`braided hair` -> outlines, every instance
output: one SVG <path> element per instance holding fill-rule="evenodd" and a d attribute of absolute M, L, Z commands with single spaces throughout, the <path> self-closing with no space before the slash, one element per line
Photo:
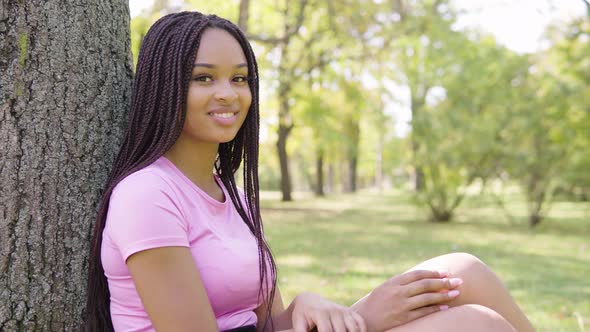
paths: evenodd
<path fill-rule="evenodd" d="M 214 15 L 206 15 L 196 12 L 181 12 L 164 16 L 154 23 L 143 40 L 138 59 L 126 134 L 103 193 L 91 243 L 85 323 L 85 331 L 113 331 L 110 309 L 110 294 L 101 261 L 101 242 L 111 194 L 115 186 L 127 176 L 151 164 L 168 151 L 180 136 L 186 116 L 186 102 L 192 69 L 203 32 L 208 28 L 217 28 L 225 30 L 237 40 L 245 54 L 250 78 L 248 83 L 253 98 L 244 123 L 233 140 L 219 145 L 217 158 L 214 165 L 215 171 L 226 188 L 231 200 L 244 222 L 258 241 L 260 287 L 259 296 L 267 305 L 267 322 L 272 323 L 270 312 L 276 288 L 276 266 L 270 250 L 264 238 L 259 205 L 258 161 L 259 117 L 258 96 L 259 84 L 257 63 L 250 44 L 241 30 L 229 21 Z M 240 199 L 234 176 L 243 161 L 243 172 L 245 201 Z"/>

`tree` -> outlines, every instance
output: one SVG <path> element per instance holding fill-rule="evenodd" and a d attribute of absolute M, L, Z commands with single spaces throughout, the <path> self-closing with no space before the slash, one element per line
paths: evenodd
<path fill-rule="evenodd" d="M 438 94 L 431 94 L 428 103 L 426 97 L 420 111 L 413 119 L 413 139 L 420 143 L 417 148 L 412 144 L 414 161 L 422 171 L 422 190 L 417 192 L 418 200 L 427 205 L 433 221 L 450 221 L 456 208 L 460 205 L 466 194 L 466 188 L 479 178 L 484 182 L 498 170 L 504 146 L 511 146 L 506 138 L 505 127 L 512 121 L 515 105 L 521 98 L 520 82 L 524 81 L 530 64 L 525 57 L 521 57 L 498 45 L 492 38 L 472 36 L 473 41 L 463 34 L 447 31 L 444 40 L 444 45 L 439 45 L 436 52 L 425 53 L 423 62 L 430 64 L 435 72 L 444 74 L 437 80 L 438 85 L 431 88 Z"/>
<path fill-rule="evenodd" d="M 344 9 L 347 14 L 357 8 L 366 10 L 369 6 L 351 1 L 346 3 L 303 0 L 288 2 L 277 1 L 271 5 L 264 2 L 256 2 L 255 10 L 247 10 L 246 0 L 240 3 L 240 16 L 249 17 L 252 22 L 264 22 L 264 25 L 254 24 L 247 27 L 249 39 L 266 46 L 270 54 L 276 55 L 271 61 L 273 73 L 268 77 L 276 77 L 276 94 L 278 101 L 277 149 L 281 173 L 281 184 L 282 200 L 287 201 L 292 200 L 291 193 L 292 187 L 287 144 L 296 122 L 292 109 L 297 93 L 295 83 L 305 79 L 317 82 L 315 74 L 322 68 L 328 66 L 339 58 L 350 56 L 343 53 L 348 46 L 355 44 L 357 48 L 363 44 L 363 39 L 351 39 L 349 33 L 358 32 L 356 28 L 346 24 Z M 367 24 L 369 19 L 351 22 L 355 25 Z M 353 15 L 358 18 L 363 16 Z"/>
<path fill-rule="evenodd" d="M 412 116 L 412 125 L 411 142 L 413 154 L 414 177 L 414 186 L 417 193 L 424 188 L 424 171 L 418 160 L 417 155 L 422 143 L 421 140 L 428 134 L 419 119 L 424 117 L 422 114 L 426 105 L 426 98 L 433 87 L 437 85 L 441 75 L 439 68 L 441 64 L 438 58 L 441 52 L 441 45 L 445 44 L 447 36 L 451 32 L 455 17 L 455 13 L 450 8 L 447 0 L 431 0 L 419 2 L 396 0 L 394 8 L 398 14 L 400 23 L 397 30 L 403 31 L 401 37 L 398 31 L 389 29 L 384 31 L 386 35 L 398 36 L 395 44 L 394 57 L 397 65 L 393 72 L 401 70 L 404 84 L 408 86 L 410 93 L 410 109 Z"/>
<path fill-rule="evenodd" d="M 330 105 L 325 100 L 333 101 L 335 99 L 332 95 L 330 99 L 325 98 L 325 91 L 317 89 L 309 91 L 306 89 L 297 96 L 300 101 L 293 110 L 301 121 L 305 130 L 312 133 L 303 136 L 308 138 L 308 145 L 310 146 L 315 158 L 315 181 L 312 181 L 312 186 L 316 196 L 324 196 L 324 163 L 326 154 L 334 145 L 333 143 L 337 125 Z"/>
<path fill-rule="evenodd" d="M 355 192 L 357 181 L 357 167 L 359 158 L 360 128 L 361 113 L 366 111 L 365 91 L 360 83 L 351 80 L 347 81 L 345 77 L 336 73 L 323 73 L 324 82 L 313 87 L 307 87 L 303 85 L 296 86 L 294 97 L 299 101 L 293 108 L 293 116 L 298 119 L 299 125 L 295 131 L 292 146 L 301 150 L 305 145 L 310 153 L 299 155 L 308 159 L 315 159 L 315 169 L 304 168 L 305 175 L 311 179 L 311 174 L 315 175 L 315 179 L 309 182 L 317 196 L 324 196 L 324 166 L 330 162 L 341 164 L 342 173 L 340 177 L 342 189 L 346 192 Z"/>
<path fill-rule="evenodd" d="M 291 91 L 295 67 L 289 64 L 289 58 L 293 57 L 291 43 L 292 39 L 296 36 L 304 21 L 307 4 L 307 0 L 300 0 L 295 7 L 290 3 L 286 2 L 280 5 L 281 9 L 275 10 L 279 13 L 281 25 L 279 29 L 282 32 L 277 36 L 267 37 L 266 32 L 262 32 L 257 34 L 249 33 L 253 30 L 247 25 L 251 15 L 249 7 L 249 1 L 241 0 L 239 13 L 241 27 L 244 31 L 248 31 L 248 39 L 265 44 L 273 49 L 277 48 L 278 54 L 280 54 L 276 69 L 278 77 L 278 82 L 277 93 L 279 101 L 279 114 L 278 137 L 276 145 L 279 159 L 281 174 L 281 183 L 282 201 L 288 201 L 292 200 L 291 194 L 292 188 L 287 149 L 287 141 L 293 127 L 293 123 L 289 103 L 289 95 Z"/>
<path fill-rule="evenodd" d="M 346 147 L 346 156 L 348 167 L 348 179 L 346 189 L 347 192 L 356 192 L 357 188 L 357 170 L 360 146 L 359 148 L 361 130 L 360 127 L 361 114 L 366 111 L 367 105 L 365 101 L 366 96 L 363 92 L 360 83 L 354 81 L 350 79 L 348 81 L 340 82 L 346 97 L 347 111 L 343 116 L 344 125 L 343 136 L 343 140 Z"/>
<path fill-rule="evenodd" d="M 132 73 L 129 34 L 129 11 L 127 3 L 122 1 L 66 1 L 49 0 L 45 1 L 3 1 L 0 17 L 0 96 L 0 176 L 2 188 L 0 203 L 0 331 L 80 330 L 86 299 L 87 261 L 91 231 L 103 185 L 122 136 L 122 129 L 130 94 Z"/>
<path fill-rule="evenodd" d="M 570 161 L 572 150 L 571 142 L 574 134 L 567 118 L 568 109 L 567 102 L 563 95 L 563 85 L 559 81 L 547 76 L 543 74 L 531 76 L 526 83 L 528 91 L 523 91 L 523 97 L 527 96 L 527 102 L 515 106 L 513 119 L 506 129 L 510 132 L 510 147 L 505 149 L 505 158 L 503 166 L 511 177 L 519 182 L 527 201 L 530 227 L 534 227 L 540 223 L 548 211 L 559 177 L 559 172 L 566 168 Z"/>
<path fill-rule="evenodd" d="M 533 227 L 539 224 L 548 212 L 551 203 L 558 188 L 579 196 L 583 199 L 590 188 L 590 177 L 587 172 L 590 162 L 587 151 L 590 147 L 590 104 L 587 100 L 590 82 L 590 63 L 585 61 L 590 53 L 587 39 L 590 35 L 590 22 L 580 18 L 575 20 L 565 26 L 556 26 L 548 30 L 549 37 L 552 41 L 552 47 L 536 55 L 536 64 L 535 69 L 527 81 L 529 101 L 516 108 L 515 116 L 509 127 L 519 135 L 514 135 L 512 147 L 507 152 L 507 172 L 515 179 L 519 181 L 528 203 L 529 225 Z"/>
<path fill-rule="evenodd" d="M 570 125 L 570 131 L 575 133 L 575 137 L 567 143 L 574 149 L 570 163 L 566 169 L 561 171 L 562 177 L 561 189 L 567 191 L 571 197 L 590 201 L 590 160 L 590 156 L 587 152 L 590 148 L 590 102 L 587 98 L 590 94 L 590 62 L 586 60 L 590 57 L 590 44 L 588 40 L 590 36 L 590 20 L 581 17 L 564 26 L 555 26 L 553 33 L 554 47 L 549 50 L 548 56 L 552 62 L 550 68 L 555 68 L 552 74 L 560 80 L 564 92 L 561 97 L 568 101 L 567 111 L 564 115 Z"/>

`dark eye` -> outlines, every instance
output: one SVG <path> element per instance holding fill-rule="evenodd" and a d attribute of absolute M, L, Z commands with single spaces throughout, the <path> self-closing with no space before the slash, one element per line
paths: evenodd
<path fill-rule="evenodd" d="M 243 83 L 248 81 L 250 79 L 246 76 L 240 75 L 233 78 L 234 82 Z"/>
<path fill-rule="evenodd" d="M 205 75 L 201 75 L 193 78 L 194 81 L 203 82 L 211 82 L 212 80 L 213 79 L 209 76 Z"/>

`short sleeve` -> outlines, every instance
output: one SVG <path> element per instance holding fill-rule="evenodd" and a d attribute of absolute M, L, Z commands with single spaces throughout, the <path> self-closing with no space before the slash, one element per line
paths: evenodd
<path fill-rule="evenodd" d="M 107 233 L 113 243 L 120 251 L 125 262 L 132 254 L 145 250 L 159 247 L 178 246 L 189 247 L 188 235 L 189 227 L 178 206 L 174 199 L 174 194 L 166 182 L 154 174 L 142 173 L 131 175 L 119 183 L 115 188 L 110 198 L 106 222 Z"/>

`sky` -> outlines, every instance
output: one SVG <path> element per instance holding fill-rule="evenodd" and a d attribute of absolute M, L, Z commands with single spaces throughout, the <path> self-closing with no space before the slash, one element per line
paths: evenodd
<path fill-rule="evenodd" d="M 153 2 L 153 0 L 129 0 L 130 13 L 132 18 L 138 15 L 141 11 L 142 10 L 151 6 Z"/>
<path fill-rule="evenodd" d="M 567 21 L 574 17 L 585 15 L 586 9 L 582 0 L 520 0 L 516 1 L 504 0 L 454 0 L 457 9 L 467 9 L 470 13 L 460 17 L 459 24 L 463 26 L 478 27 L 493 34 L 500 43 L 517 52 L 522 53 L 534 52 L 539 49 L 541 37 L 546 26 L 550 23 L 556 21 Z"/>
<path fill-rule="evenodd" d="M 586 15 L 586 8 L 582 0 L 453 0 L 455 8 L 467 12 L 459 16 L 457 27 L 478 28 L 494 35 L 497 41 L 513 51 L 520 53 L 530 53 L 539 50 L 542 46 L 543 31 L 550 23 L 563 22 L 570 20 L 574 17 Z M 395 118 L 395 130 L 397 136 L 405 136 L 409 130 L 409 122 L 411 118 L 410 110 L 407 106 L 408 93 L 403 91 L 403 88 L 391 86 L 395 95 L 402 101 L 400 105 L 391 105 L 388 110 Z M 147 8 L 152 4 L 154 0 L 129 0 L 131 17 L 138 15 L 142 9 Z"/>

